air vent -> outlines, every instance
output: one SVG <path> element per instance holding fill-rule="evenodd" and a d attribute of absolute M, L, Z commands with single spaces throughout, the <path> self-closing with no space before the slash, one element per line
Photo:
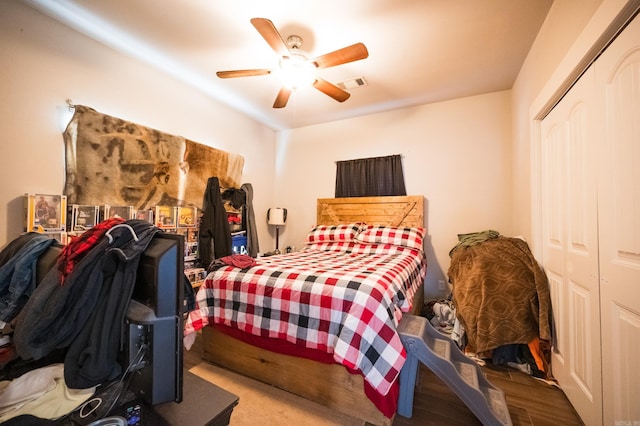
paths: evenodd
<path fill-rule="evenodd" d="M 358 77 L 352 79 L 341 82 L 336 84 L 338 87 L 344 90 L 347 90 L 359 87 L 362 87 L 367 85 L 367 83 L 364 77 Z"/>

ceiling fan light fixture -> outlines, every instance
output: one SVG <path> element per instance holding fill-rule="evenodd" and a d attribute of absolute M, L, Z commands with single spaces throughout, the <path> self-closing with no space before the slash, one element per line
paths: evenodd
<path fill-rule="evenodd" d="M 306 86 L 310 86 L 339 102 L 344 102 L 350 97 L 350 93 L 316 74 L 317 69 L 328 68 L 364 59 L 369 55 L 366 46 L 362 43 L 358 43 L 309 59 L 307 55 L 300 47 L 302 43 L 302 38 L 296 35 L 289 36 L 285 42 L 273 23 L 267 18 L 252 18 L 251 23 L 276 54 L 281 58 L 277 67 L 273 69 L 247 69 L 241 70 L 219 71 L 215 74 L 220 78 L 228 78 L 277 74 L 282 81 L 282 85 L 273 104 L 273 108 L 285 108 L 293 90 Z"/>
<path fill-rule="evenodd" d="M 279 73 L 282 84 L 292 89 L 295 89 L 307 86 L 311 86 L 317 78 L 315 65 L 309 61 L 303 51 L 299 49 L 291 49 L 290 51 L 291 55 L 280 59 L 279 64 Z"/>

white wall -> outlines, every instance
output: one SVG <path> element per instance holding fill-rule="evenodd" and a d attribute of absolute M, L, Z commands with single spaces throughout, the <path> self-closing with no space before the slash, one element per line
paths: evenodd
<path fill-rule="evenodd" d="M 428 239 L 426 245 L 428 268 L 425 291 L 428 297 L 447 296 L 449 291 L 438 292 L 438 280 L 444 279 L 449 266 L 448 252 L 457 242 L 457 234 L 492 229 L 511 236 L 513 229 L 512 225 L 510 91 L 489 94 L 388 112 L 353 119 L 281 132 L 276 161 L 276 199 L 279 205 L 289 209 L 289 221 L 281 234 L 280 247 L 290 244 L 302 245 L 307 232 L 316 221 L 316 198 L 333 197 L 335 186 L 335 161 L 396 154 L 402 154 L 407 194 L 425 196 L 425 225 L 428 231 Z"/>
<path fill-rule="evenodd" d="M 64 26 L 17 1 L 1 1 L 0 6 L 0 121 L 1 134 L 0 153 L 0 247 L 22 233 L 22 194 L 36 192 L 57 194 L 62 192 L 64 184 L 64 150 L 59 115 L 67 111 L 65 100 L 69 97 L 74 103 L 89 106 L 101 112 L 184 137 L 216 148 L 243 155 L 245 159 L 243 182 L 251 182 L 254 188 L 254 205 L 259 216 L 264 216 L 273 196 L 275 132 L 238 113 L 206 97 L 199 92 L 138 61 L 122 55 Z M 259 236 L 267 247 L 271 241 L 265 225 L 260 221 Z"/>
<path fill-rule="evenodd" d="M 531 233 L 530 152 L 529 138 L 531 133 L 529 111 L 530 105 L 555 70 L 562 59 L 597 8 L 603 0 L 562 0 L 554 2 L 518 76 L 512 91 L 513 120 L 514 186 L 514 225 L 517 232 L 531 241 Z"/>
<path fill-rule="evenodd" d="M 536 169 L 538 150 L 537 141 L 539 137 L 536 118 L 547 102 L 554 98 L 556 92 L 620 11 L 633 2 L 629 0 L 555 0 L 551 9 L 520 72 L 512 91 L 513 119 L 514 209 L 514 224 L 516 232 L 526 236 L 535 255 L 539 255 L 540 223 L 539 198 L 538 189 L 540 172 Z"/>

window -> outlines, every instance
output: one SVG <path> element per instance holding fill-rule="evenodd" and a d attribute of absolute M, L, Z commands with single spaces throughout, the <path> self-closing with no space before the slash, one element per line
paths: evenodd
<path fill-rule="evenodd" d="M 402 166 L 401 155 L 391 155 L 393 156 L 376 157 L 335 162 L 337 165 L 336 176 L 335 197 L 391 196 L 406 195 Z"/>

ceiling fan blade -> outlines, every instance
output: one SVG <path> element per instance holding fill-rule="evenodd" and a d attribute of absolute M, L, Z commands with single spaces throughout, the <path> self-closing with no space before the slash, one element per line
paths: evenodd
<path fill-rule="evenodd" d="M 367 58 L 368 56 L 368 51 L 366 47 L 363 43 L 357 43 L 320 56 L 310 60 L 310 62 L 315 64 L 319 68 L 326 68 L 351 62 Z"/>
<path fill-rule="evenodd" d="M 327 81 L 320 78 L 317 78 L 313 85 L 317 89 L 322 92 L 339 102 L 344 102 L 350 97 L 350 93 L 346 92 L 335 85 Z"/>
<path fill-rule="evenodd" d="M 291 89 L 283 86 L 280 90 L 274 102 L 273 107 L 274 108 L 283 108 L 286 106 L 292 91 Z"/>
<path fill-rule="evenodd" d="M 216 75 L 220 78 L 231 78 L 253 76 L 266 75 L 271 73 L 271 70 L 265 69 L 249 69 L 245 70 L 241 70 L 221 71 L 216 72 Z"/>
<path fill-rule="evenodd" d="M 286 44 L 270 19 L 262 18 L 252 18 L 251 21 L 252 24 L 277 54 L 281 56 L 290 56 L 289 50 Z"/>

